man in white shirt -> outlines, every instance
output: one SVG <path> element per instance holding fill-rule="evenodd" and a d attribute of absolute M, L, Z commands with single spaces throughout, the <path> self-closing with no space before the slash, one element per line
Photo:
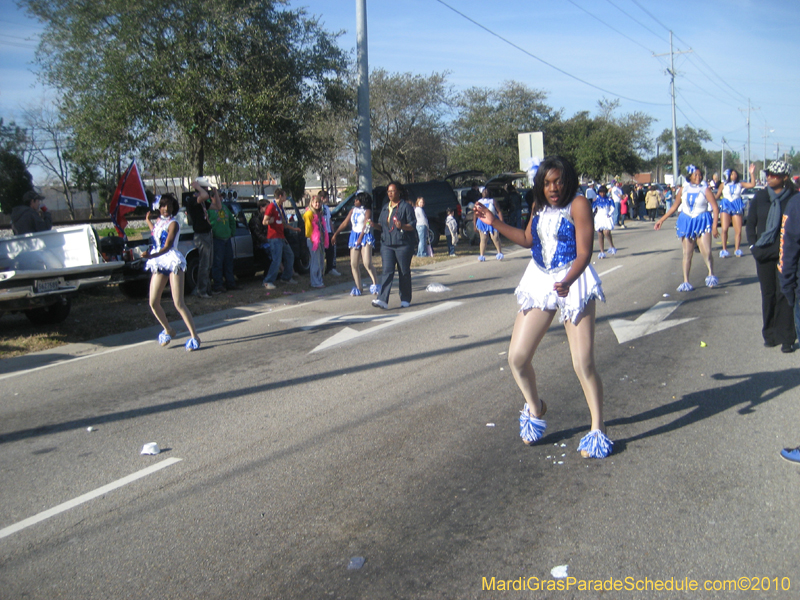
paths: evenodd
<path fill-rule="evenodd" d="M 614 225 L 621 225 L 620 220 L 620 215 L 621 205 L 623 194 L 622 188 L 617 180 L 612 181 L 613 186 L 610 191 L 610 195 L 614 203 L 615 208 L 614 217 Z"/>

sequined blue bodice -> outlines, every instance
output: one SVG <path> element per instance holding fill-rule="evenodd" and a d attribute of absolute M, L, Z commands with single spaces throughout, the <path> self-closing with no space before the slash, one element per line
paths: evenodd
<path fill-rule="evenodd" d="M 534 262 L 543 270 L 549 272 L 559 270 L 572 263 L 577 256 L 575 228 L 571 218 L 570 206 L 561 208 L 547 207 L 535 215 L 531 221 L 531 230 L 533 241 L 531 251 Z"/>

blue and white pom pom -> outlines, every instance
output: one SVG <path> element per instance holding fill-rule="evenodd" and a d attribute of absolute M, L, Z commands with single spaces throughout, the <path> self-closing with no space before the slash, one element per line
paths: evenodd
<path fill-rule="evenodd" d="M 362 294 L 361 290 L 357 287 L 353 287 L 351 290 L 350 295 L 353 296 L 361 296 Z"/>
<path fill-rule="evenodd" d="M 599 430 L 593 430 L 581 439 L 578 447 L 578 451 L 583 451 L 587 453 L 590 458 L 604 458 L 611 454 L 613 443 L 604 433 Z"/>
<path fill-rule="evenodd" d="M 717 277 L 713 275 L 710 275 L 706 277 L 705 281 L 705 285 L 710 288 L 718 287 L 719 285 L 719 281 Z"/>
<path fill-rule="evenodd" d="M 539 157 L 533 156 L 528 158 L 528 165 L 526 170 L 529 182 L 532 187 L 534 179 L 539 167 L 541 160 Z"/>
<path fill-rule="evenodd" d="M 677 289 L 678 292 L 690 292 L 694 290 L 693 286 L 689 283 L 687 282 L 683 282 Z"/>
<path fill-rule="evenodd" d="M 200 340 L 195 338 L 191 338 L 186 342 L 185 347 L 186 351 L 189 352 L 200 349 Z"/>
<path fill-rule="evenodd" d="M 520 438 L 527 444 L 532 444 L 538 441 L 542 438 L 546 428 L 546 421 L 533 416 L 530 414 L 527 402 L 520 414 L 519 422 L 520 424 Z"/>
<path fill-rule="evenodd" d="M 381 289 L 381 288 L 380 284 L 371 284 L 369 290 L 370 288 L 370 294 L 375 295 L 379 294 Z"/>
<path fill-rule="evenodd" d="M 161 346 L 167 346 L 171 341 L 171 337 L 166 331 L 162 331 L 158 336 L 158 341 Z"/>

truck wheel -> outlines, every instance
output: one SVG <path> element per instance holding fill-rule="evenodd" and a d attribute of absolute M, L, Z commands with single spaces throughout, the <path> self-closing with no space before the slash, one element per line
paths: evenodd
<path fill-rule="evenodd" d="M 46 307 L 32 309 L 24 311 L 26 316 L 33 325 L 43 325 L 56 324 L 65 320 L 69 314 L 71 306 L 71 299 L 65 296 L 61 296 L 56 303 Z"/>
<path fill-rule="evenodd" d="M 187 296 L 193 292 L 197 285 L 199 270 L 199 257 L 196 251 L 187 256 L 187 267 L 185 275 L 184 294 Z"/>
<path fill-rule="evenodd" d="M 137 280 L 120 282 L 119 287 L 120 291 L 127 297 L 133 299 L 139 299 L 148 297 L 149 293 L 149 287 L 150 283 L 148 279 L 141 279 Z"/>
<path fill-rule="evenodd" d="M 440 229 L 437 221 L 433 221 L 429 223 L 428 232 L 428 242 L 433 249 L 438 246 L 440 239 Z"/>
<path fill-rule="evenodd" d="M 305 251 L 301 251 L 297 257 L 296 255 L 293 267 L 295 272 L 302 275 L 309 273 L 310 269 L 310 252 L 306 249 Z"/>

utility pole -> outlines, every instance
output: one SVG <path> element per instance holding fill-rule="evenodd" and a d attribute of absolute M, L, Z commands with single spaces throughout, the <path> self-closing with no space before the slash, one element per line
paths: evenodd
<path fill-rule="evenodd" d="M 722 137 L 721 142 L 721 160 L 720 173 L 720 177 L 722 177 L 724 172 L 724 155 L 725 141 L 724 137 Z"/>
<path fill-rule="evenodd" d="M 678 185 L 678 174 L 679 170 L 678 159 L 677 128 L 676 120 L 675 85 L 674 53 L 673 46 L 673 33 L 670 29 L 670 69 L 667 71 L 671 78 L 671 94 L 672 116 L 672 151 L 673 173 L 673 185 Z M 691 48 L 687 51 L 677 52 L 677 54 L 692 53 Z M 653 56 L 664 56 L 662 54 Z"/>
<path fill-rule="evenodd" d="M 750 126 L 751 122 L 750 118 L 750 114 L 752 110 L 759 110 L 761 107 L 752 107 L 748 97 L 747 120 L 747 126 L 748 136 L 746 150 L 746 163 L 744 166 L 745 176 L 749 179 L 749 166 L 751 162 L 751 128 Z M 740 111 L 744 112 L 745 109 L 739 109 Z"/>
<path fill-rule="evenodd" d="M 370 122 L 368 54 L 366 0 L 356 0 L 358 84 L 358 115 L 357 119 L 358 137 L 357 167 L 358 181 L 358 189 L 372 193 L 371 161 L 371 143 Z"/>

